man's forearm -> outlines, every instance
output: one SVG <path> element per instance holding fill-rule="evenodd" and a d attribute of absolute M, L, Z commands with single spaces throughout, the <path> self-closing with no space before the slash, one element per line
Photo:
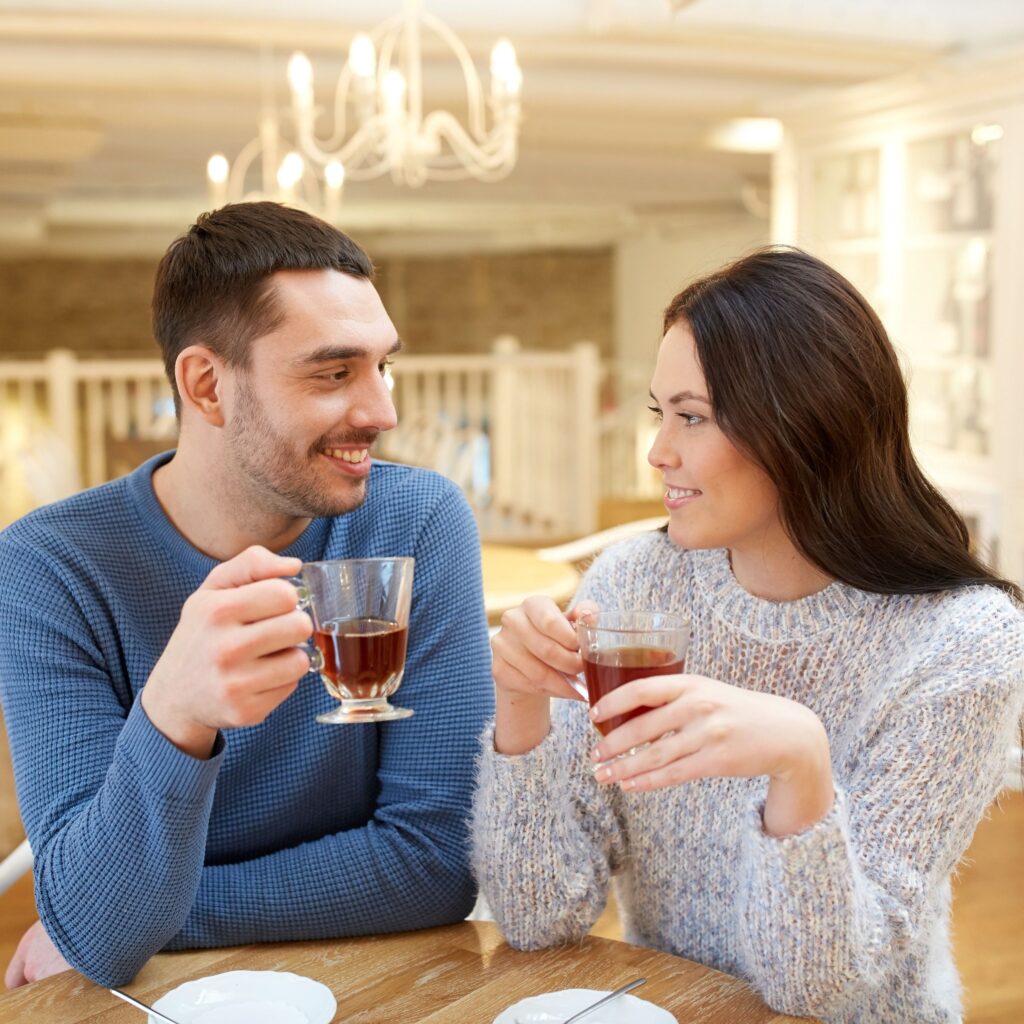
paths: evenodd
<path fill-rule="evenodd" d="M 149 957 L 163 947 L 180 930 L 194 902 L 201 875 L 219 758 L 194 762 L 168 745 L 136 704 L 118 738 L 112 763 L 100 788 L 55 834 L 33 839 L 38 863 L 37 905 L 44 925 L 59 951 L 72 966 L 101 985 L 119 985 L 129 982 Z"/>

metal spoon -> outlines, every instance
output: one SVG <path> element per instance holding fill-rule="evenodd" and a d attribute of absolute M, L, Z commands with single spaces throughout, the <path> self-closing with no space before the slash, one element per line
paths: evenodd
<path fill-rule="evenodd" d="M 605 1005 L 620 996 L 646 983 L 646 978 L 638 978 L 622 986 L 571 1016 L 562 1024 L 573 1024 L 587 1016 L 593 1011 Z"/>
<path fill-rule="evenodd" d="M 603 1006 L 622 995 L 646 983 L 646 978 L 638 978 L 614 990 L 588 1006 L 577 1012 L 565 1020 L 561 1024 L 573 1024 L 588 1016 L 593 1011 Z M 518 1018 L 516 1024 L 523 1024 Z"/>
<path fill-rule="evenodd" d="M 110 988 L 109 990 L 112 994 L 125 1001 L 137 1008 L 147 1013 L 156 1020 L 168 1024 L 180 1024 L 178 1022 L 122 991 L 116 988 Z"/>

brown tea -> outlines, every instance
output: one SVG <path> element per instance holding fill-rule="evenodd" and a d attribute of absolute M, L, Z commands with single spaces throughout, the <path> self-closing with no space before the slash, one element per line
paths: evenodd
<path fill-rule="evenodd" d="M 682 672 L 684 662 L 672 650 L 664 648 L 636 646 L 625 646 L 585 652 L 583 662 L 589 700 L 592 707 L 604 696 L 625 683 L 641 678 Z M 651 709 L 647 706 L 640 706 L 622 715 L 618 715 L 595 724 L 602 735 L 606 735 L 627 721 Z"/>
<path fill-rule="evenodd" d="M 313 635 L 313 639 L 323 658 L 323 666 L 319 672 L 338 699 L 364 700 L 386 697 L 396 686 L 404 667 L 408 629 L 390 621 L 371 618 L 352 618 L 325 622 Z"/>

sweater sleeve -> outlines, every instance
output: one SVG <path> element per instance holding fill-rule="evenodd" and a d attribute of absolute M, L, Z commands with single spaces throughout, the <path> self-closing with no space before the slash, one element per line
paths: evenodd
<path fill-rule="evenodd" d="M 473 862 L 480 888 L 507 942 L 517 949 L 536 949 L 584 938 L 606 905 L 610 877 L 621 868 L 624 858 L 624 839 L 611 803 L 591 777 L 584 730 L 589 730 L 589 721 L 581 706 L 557 715 L 550 733 L 537 748 L 521 756 L 501 756 L 493 750 L 493 728 L 484 733 L 473 825 Z"/>
<path fill-rule="evenodd" d="M 495 752 L 492 726 L 483 734 L 472 827 L 474 869 L 481 889 L 505 938 L 515 948 L 534 949 L 584 938 L 606 905 L 610 878 L 624 865 L 625 839 L 614 804 L 619 794 L 596 784 L 590 768 L 589 750 L 597 738 L 582 703 L 556 700 L 550 734 L 533 751 L 512 757 Z M 600 607 L 617 607 L 620 599 L 612 583 L 611 561 L 604 555 L 588 571 L 573 601 L 592 600 Z"/>
<path fill-rule="evenodd" d="M 115 684 L 89 628 L 86 614 L 74 594 L 78 587 L 35 550 L 4 537 L 0 544 L 0 621 L 0 684 L 21 812 L 34 858 L 36 902 L 43 926 L 67 962 L 103 986 L 130 981 L 148 957 L 166 944 L 184 923 L 198 887 L 203 864 L 206 830 L 224 743 L 219 739 L 210 760 L 193 759 L 173 746 L 151 725 L 140 704 Z"/>
<path fill-rule="evenodd" d="M 1009 652 L 989 623 L 978 623 L 960 631 L 961 651 L 972 651 L 972 663 L 959 667 L 949 662 L 920 670 L 891 704 L 874 733 L 864 738 L 827 817 L 800 835 L 774 839 L 763 831 L 760 805 L 750 811 L 740 870 L 740 944 L 747 974 L 772 1007 L 792 1014 L 844 1019 L 888 978 L 915 946 L 929 916 L 943 911 L 936 905 L 949 874 L 964 854 L 979 820 L 999 789 L 1005 756 L 1022 712 L 1024 667 L 1018 639 Z"/>
<path fill-rule="evenodd" d="M 207 866 L 203 871 L 192 910 L 170 948 L 337 937 L 430 927 L 462 920 L 474 905 L 475 889 L 470 871 L 467 825 L 478 736 L 494 709 L 476 525 L 462 494 L 452 486 L 429 513 L 414 546 L 416 562 L 408 654 L 404 680 L 392 702 L 414 710 L 414 717 L 384 724 L 324 727 L 380 729 L 375 812 L 365 825 L 240 862 Z"/>

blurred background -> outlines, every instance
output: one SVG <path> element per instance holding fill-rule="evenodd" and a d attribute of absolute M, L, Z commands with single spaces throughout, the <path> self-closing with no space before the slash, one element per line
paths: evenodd
<path fill-rule="evenodd" d="M 590 549 L 557 544 L 662 512 L 660 487 L 644 460 L 652 429 L 645 398 L 664 305 L 687 281 L 760 244 L 775 241 L 804 245 L 846 273 L 877 308 L 899 349 L 911 387 L 915 446 L 929 473 L 967 516 L 976 545 L 1003 574 L 1024 582 L 1024 447 L 1020 442 L 1024 237 L 1024 4 L 1013 0 L 530 0 L 504 5 L 454 0 L 200 0 L 0 3 L 0 526 L 38 505 L 115 476 L 174 443 L 175 421 L 148 321 L 155 261 L 201 210 L 257 195 L 305 205 L 351 233 L 376 259 L 382 296 L 407 345 L 393 378 L 401 425 L 386 441 L 385 455 L 444 471 L 467 492 L 489 545 L 532 551 L 556 546 L 556 563 L 577 563 Z M 1024 962 L 989 957 L 971 1020 L 1021 1020 L 1024 997 L 1005 994 Z M 998 910 L 1019 930 L 1024 906 L 1005 903 L 1005 875 L 978 917 L 991 937 Z M 514 564 L 504 596 L 545 583 Z M 1024 838 L 1024 816 L 1002 821 L 1008 851 Z M 16 814 L 8 801 L 7 847 L 17 840 Z"/>

